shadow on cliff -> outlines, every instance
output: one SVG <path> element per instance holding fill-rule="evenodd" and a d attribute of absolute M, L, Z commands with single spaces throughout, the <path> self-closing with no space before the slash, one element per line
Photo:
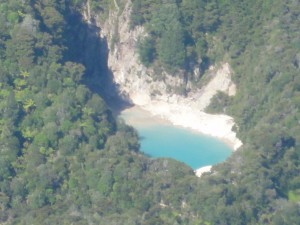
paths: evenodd
<path fill-rule="evenodd" d="M 83 55 L 81 60 L 86 68 L 84 83 L 94 93 L 98 93 L 105 101 L 109 108 L 113 111 L 114 115 L 118 115 L 122 110 L 131 106 L 132 105 L 125 97 L 120 95 L 119 88 L 117 84 L 113 80 L 113 75 L 112 71 L 108 67 L 108 61 L 109 49 L 108 44 L 106 38 L 101 38 L 100 36 L 101 28 L 97 27 L 95 21 L 91 21 L 91 23 L 87 23 L 83 24 L 84 34 L 85 34 L 82 49 L 84 51 L 80 53 Z"/>

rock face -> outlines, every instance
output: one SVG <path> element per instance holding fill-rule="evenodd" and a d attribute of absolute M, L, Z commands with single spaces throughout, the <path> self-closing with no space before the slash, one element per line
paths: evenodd
<path fill-rule="evenodd" d="M 130 30 L 129 20 L 130 10 L 130 0 L 126 5 L 122 13 L 118 15 L 118 10 L 111 13 L 108 20 L 101 26 L 101 34 L 102 38 L 107 38 L 109 48 L 108 62 L 108 66 L 113 74 L 115 83 L 118 84 L 121 94 L 128 97 L 134 104 L 141 105 L 148 104 L 151 99 L 168 95 L 171 89 L 182 86 L 185 82 L 183 78 L 179 76 L 172 76 L 163 71 L 158 77 L 163 77 L 163 81 L 153 79 L 156 77 L 153 69 L 148 69 L 139 62 L 137 51 L 137 44 L 139 39 L 145 37 L 146 35 L 143 27 L 139 26 L 132 30 Z M 119 40 L 115 43 L 116 38 Z"/>
<path fill-rule="evenodd" d="M 172 122 L 173 124 L 193 129 L 200 132 L 220 138 L 227 143 L 235 150 L 242 145 L 241 141 L 237 139 L 236 135 L 232 130 L 234 123 L 233 118 L 226 115 L 213 115 L 205 113 L 204 110 L 209 104 L 212 97 L 219 91 L 225 92 L 229 95 L 234 95 L 236 90 L 235 84 L 231 80 L 231 70 L 228 63 L 223 63 L 217 67 L 211 67 L 208 72 L 210 79 L 209 83 L 205 86 L 201 88 L 194 88 L 185 97 L 173 91 L 184 85 L 190 86 L 186 81 L 183 76 L 173 76 L 163 71 L 159 77 L 164 77 L 159 80 L 154 78 L 159 76 L 151 69 L 147 68 L 140 63 L 137 54 L 137 43 L 139 39 L 147 35 L 143 27 L 137 27 L 130 31 L 129 21 L 130 9 L 131 4 L 129 0 L 121 12 L 115 1 L 116 10 L 111 12 L 107 21 L 103 24 L 98 24 L 101 28 L 101 37 L 107 40 L 109 48 L 108 57 L 108 66 L 113 75 L 114 81 L 119 88 L 120 94 L 124 96 L 134 104 L 139 106 L 155 115 L 157 115 Z"/>

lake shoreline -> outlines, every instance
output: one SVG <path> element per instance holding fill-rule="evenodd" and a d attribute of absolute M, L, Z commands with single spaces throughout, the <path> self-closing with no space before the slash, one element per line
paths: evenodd
<path fill-rule="evenodd" d="M 222 137 L 208 133 L 201 132 L 201 129 L 194 129 L 198 126 L 190 127 L 183 123 L 185 122 L 180 120 L 175 123 L 161 116 L 153 114 L 150 110 L 145 109 L 140 106 L 135 105 L 125 109 L 121 112 L 120 116 L 127 124 L 136 128 L 141 127 L 149 126 L 153 126 L 153 124 L 158 124 L 162 125 L 179 127 L 200 135 L 211 137 L 216 139 L 220 141 L 230 148 L 232 152 L 242 145 L 240 141 L 235 137 L 235 133 L 231 132 L 231 136 Z M 197 177 L 201 177 L 204 172 L 210 172 L 213 165 L 207 165 L 194 169 L 194 172 Z M 201 117 L 202 120 L 208 117 L 209 123 L 212 120 L 211 115 L 205 113 L 206 117 Z M 227 126 L 224 128 L 228 130 L 229 126 L 233 127 L 231 124 L 225 123 Z M 227 119 L 222 115 L 220 115 L 222 120 Z M 218 116 L 217 114 L 212 116 Z M 197 127 L 201 126 L 201 124 Z M 151 120 L 148 119 L 151 118 Z M 199 112 L 202 113 L 204 112 Z"/>
<path fill-rule="evenodd" d="M 224 161 L 232 152 L 234 148 L 219 138 L 204 134 L 196 130 L 178 125 L 174 125 L 171 121 L 165 119 L 154 115 L 139 106 L 132 106 L 134 107 L 129 107 L 120 112 L 119 117 L 121 119 L 127 124 L 134 127 L 139 132 L 139 136 L 142 138 L 146 137 L 148 142 L 143 139 L 141 143 L 141 151 L 150 156 L 156 158 L 165 157 L 172 158 L 185 163 L 193 169 L 196 176 L 200 177 L 205 172 L 210 172 L 211 166 Z M 183 157 L 178 157 L 178 153 L 179 149 L 184 149 L 186 148 L 180 145 L 182 143 L 186 143 L 189 149 Z M 224 159 L 224 150 L 220 150 L 216 159 L 216 151 L 219 151 L 220 145 L 226 148 L 228 155 Z M 203 147 L 199 147 L 195 156 L 195 143 L 199 143 L 200 141 Z M 169 137 L 173 135 L 174 129 L 181 137 L 174 137 L 170 141 Z M 165 143 L 175 142 L 182 139 L 181 143 L 175 144 L 174 146 Z M 159 138 L 157 139 L 155 134 L 148 135 L 156 129 L 158 129 L 155 133 L 159 133 Z M 154 146 L 149 147 L 149 143 L 154 143 Z M 168 149 L 173 149 L 171 155 Z M 206 144 L 207 142 L 214 141 L 207 145 Z M 161 137 L 167 138 L 162 141 Z M 188 138 L 184 134 L 189 134 Z M 155 143 L 160 143 L 158 147 Z M 155 151 L 160 148 L 160 151 Z M 191 139 L 190 135 L 194 137 Z"/>
<path fill-rule="evenodd" d="M 234 151 L 239 147 L 242 145 L 234 139 L 236 138 L 231 138 L 227 136 L 223 137 L 219 135 L 215 135 L 211 133 L 202 132 L 202 129 L 196 129 L 183 124 L 182 121 L 176 122 L 175 123 L 161 116 L 151 113 L 152 112 L 140 106 L 134 105 L 134 106 L 127 108 L 121 112 L 120 117 L 124 119 L 126 123 L 126 124 L 130 125 L 134 127 L 141 126 L 149 126 L 153 125 L 149 122 L 147 118 L 151 117 L 151 120 L 155 120 L 156 123 L 163 125 L 170 125 L 186 129 L 200 135 L 209 136 L 217 139 L 228 146 L 232 151 Z M 210 116 L 210 113 L 206 115 Z M 217 115 L 212 115 L 215 116 L 219 116 Z M 208 119 L 211 120 L 211 118 Z"/>
<path fill-rule="evenodd" d="M 194 171 L 194 172 L 197 177 L 201 177 L 203 173 L 210 172 L 212 167 L 212 165 L 208 165 L 208 166 L 201 167 L 195 170 Z"/>

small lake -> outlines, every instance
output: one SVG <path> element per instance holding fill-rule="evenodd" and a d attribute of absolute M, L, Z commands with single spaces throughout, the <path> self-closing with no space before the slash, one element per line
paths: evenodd
<path fill-rule="evenodd" d="M 136 128 L 140 136 L 141 150 L 143 152 L 151 157 L 169 157 L 185 163 L 194 169 L 209 165 L 214 165 L 227 159 L 231 155 L 232 151 L 225 143 L 213 137 L 202 135 L 191 130 L 175 126 L 163 120 L 152 116 L 147 112 L 137 107 L 133 107 L 122 112 L 121 117 L 129 124 Z"/>

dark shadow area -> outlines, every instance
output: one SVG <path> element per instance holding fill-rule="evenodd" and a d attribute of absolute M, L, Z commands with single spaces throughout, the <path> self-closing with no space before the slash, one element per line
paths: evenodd
<path fill-rule="evenodd" d="M 100 38 L 100 29 L 97 34 L 93 35 L 88 35 L 86 44 L 89 45 L 95 46 L 94 48 L 90 46 L 86 53 L 85 60 L 85 65 L 88 65 L 87 70 L 87 79 L 85 82 L 86 84 L 92 92 L 97 93 L 104 99 L 110 109 L 118 116 L 119 112 L 128 107 L 133 106 L 128 99 L 120 94 L 119 87 L 113 80 L 113 75 L 112 71 L 108 67 L 108 57 L 109 51 L 108 44 L 106 38 Z M 90 60 L 94 61 L 92 64 Z"/>
<path fill-rule="evenodd" d="M 96 21 L 93 19 L 89 22 L 84 21 L 81 15 L 75 15 L 72 19 L 70 31 L 71 36 L 68 37 L 74 40 L 68 43 L 76 43 L 69 47 L 69 49 L 73 49 L 73 56 L 72 61 L 76 61 L 83 64 L 86 69 L 82 82 L 94 93 L 99 94 L 105 101 L 107 105 L 112 111 L 115 116 L 119 115 L 120 112 L 126 108 L 133 106 L 125 96 L 121 96 L 118 85 L 114 83 L 112 71 L 108 67 L 108 60 L 109 50 L 107 40 L 105 37 L 101 39 L 101 28 L 97 26 Z"/>
<path fill-rule="evenodd" d="M 127 108 L 133 105 L 130 102 L 125 96 L 121 96 L 118 85 L 114 82 L 113 77 L 113 73 L 108 67 L 108 60 L 109 50 L 107 40 L 105 37 L 103 38 L 100 37 L 101 28 L 97 27 L 95 21 L 92 21 L 92 23 L 88 24 L 86 34 L 84 58 L 84 64 L 87 69 L 87 71 L 85 83 L 89 88 L 92 92 L 97 93 L 103 98 L 108 106 L 113 112 L 116 116 L 117 115 L 126 108 Z"/>

